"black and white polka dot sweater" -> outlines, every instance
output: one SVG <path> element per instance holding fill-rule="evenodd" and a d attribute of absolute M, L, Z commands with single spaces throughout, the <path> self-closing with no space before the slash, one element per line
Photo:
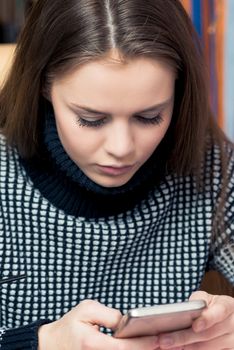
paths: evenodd
<path fill-rule="evenodd" d="M 197 289 L 206 270 L 212 268 L 220 271 L 234 285 L 234 158 L 233 151 L 229 148 L 229 158 L 227 192 L 227 200 L 225 206 L 225 230 L 221 232 L 216 240 L 212 241 L 212 220 L 213 210 L 219 198 L 220 180 L 220 154 L 218 148 L 208 151 L 203 173 L 205 185 L 204 191 L 199 191 L 192 176 L 182 177 L 167 175 L 164 180 L 145 192 L 134 190 L 123 194 L 115 193 L 110 196 L 89 188 L 89 181 L 79 179 L 83 186 L 77 183 L 70 160 L 65 155 L 54 131 L 46 141 L 52 155 L 46 166 L 38 160 L 27 163 L 21 160 L 15 149 L 7 149 L 4 136 L 0 136 L 0 271 L 1 279 L 25 275 L 25 278 L 1 284 L 0 307 L 0 349 L 37 349 L 37 329 L 40 324 L 58 319 L 83 299 L 94 299 L 108 306 L 119 309 L 123 312 L 130 308 L 159 304 L 184 301 Z"/>

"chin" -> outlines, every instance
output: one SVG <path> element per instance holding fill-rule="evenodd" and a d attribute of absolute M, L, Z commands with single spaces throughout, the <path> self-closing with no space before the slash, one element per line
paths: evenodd
<path fill-rule="evenodd" d="M 126 184 L 130 181 L 131 177 L 126 178 L 128 179 L 118 179 L 120 180 L 114 179 L 100 180 L 96 179 L 92 179 L 95 183 L 103 187 L 109 188 L 113 188 L 120 187 Z"/>
<path fill-rule="evenodd" d="M 107 182 L 109 183 L 105 182 L 99 182 L 101 183 L 95 182 L 99 185 L 106 188 L 113 188 L 120 187 L 126 184 L 129 180 L 120 182 L 111 182 L 113 183 Z"/>

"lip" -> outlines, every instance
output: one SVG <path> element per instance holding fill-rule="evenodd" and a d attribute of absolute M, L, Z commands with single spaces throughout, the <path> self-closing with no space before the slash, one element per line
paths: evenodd
<path fill-rule="evenodd" d="M 105 174 L 108 175 L 116 176 L 123 175 L 127 173 L 133 169 L 133 165 L 119 166 L 107 166 L 97 165 L 98 168 L 100 172 Z"/>

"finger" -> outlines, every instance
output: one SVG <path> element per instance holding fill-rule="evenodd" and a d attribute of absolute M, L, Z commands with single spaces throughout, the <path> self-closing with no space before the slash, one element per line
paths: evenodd
<path fill-rule="evenodd" d="M 186 345 L 194 343 L 201 341 L 207 340 L 201 333 L 199 334 L 195 333 L 191 327 L 190 329 L 179 331 L 167 333 L 159 335 L 159 344 L 161 349 L 173 349 L 179 347 L 183 345 Z"/>
<path fill-rule="evenodd" d="M 223 322 L 219 323 L 208 329 L 202 332 L 195 333 L 192 328 L 184 330 L 161 335 L 159 337 L 159 342 L 162 347 L 163 345 L 166 350 L 166 345 L 169 344 L 168 349 L 173 348 L 171 347 L 195 343 L 203 341 L 207 341 L 229 333 L 233 333 L 234 325 L 234 314 L 233 314 Z"/>
<path fill-rule="evenodd" d="M 192 328 L 160 335 L 159 338 L 159 343 L 162 349 L 174 349 L 174 347 L 207 341 L 216 338 L 225 334 L 232 333 L 234 328 L 234 318 L 232 314 L 225 322 L 220 323 L 204 331 L 199 333 L 195 333 Z"/>
<path fill-rule="evenodd" d="M 208 308 L 203 311 L 201 316 L 197 320 L 193 322 L 193 330 L 196 332 L 200 332 L 206 329 L 211 327 L 216 324 L 223 321 L 229 317 L 234 311 L 234 298 L 227 296 L 219 296 L 211 295 L 205 292 L 196 292 L 191 295 L 190 300 L 202 299 L 207 302 Z"/>
<path fill-rule="evenodd" d="M 230 335 L 224 335 L 220 337 L 216 338 L 206 342 L 201 342 L 186 346 L 183 347 L 183 350 L 212 350 L 216 349 L 225 350 L 225 349 L 230 350 L 234 350 L 233 343 L 234 345 L 234 335 L 232 334 L 228 334 Z"/>
<path fill-rule="evenodd" d="M 77 313 L 77 317 L 80 321 L 89 323 L 90 324 L 104 326 L 104 327 L 113 329 L 116 328 L 122 316 L 121 312 L 115 309 L 107 307 L 104 305 L 96 301 L 90 300 L 84 300 L 74 309 L 73 310 Z"/>
<path fill-rule="evenodd" d="M 113 340 L 113 349 L 120 350 L 118 349 L 140 350 L 144 349 L 145 350 L 155 350 L 159 347 L 158 341 L 158 337 L 156 336 L 150 336 L 146 337 L 131 338 L 125 339 L 117 339 L 109 337 Z M 112 349 L 112 347 L 108 347 L 108 346 L 104 349 Z M 103 349 L 104 348 L 100 349 L 103 350 Z"/>
<path fill-rule="evenodd" d="M 125 349 L 126 350 L 143 350 L 141 349 L 148 350 L 156 350 L 159 346 L 157 337 L 155 336 L 144 337 L 124 339 L 118 339 L 102 333 L 98 332 L 90 332 L 90 326 L 85 324 L 84 324 L 81 330 L 83 337 L 82 343 L 84 348 L 96 350 L 110 349 L 115 350 Z"/>

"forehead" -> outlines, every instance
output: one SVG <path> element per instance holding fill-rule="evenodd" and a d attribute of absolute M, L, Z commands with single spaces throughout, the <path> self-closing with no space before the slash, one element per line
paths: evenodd
<path fill-rule="evenodd" d="M 125 110 L 133 105 L 137 109 L 141 110 L 146 106 L 162 102 L 172 96 L 174 91 L 175 73 L 174 69 L 167 63 L 154 59 L 142 57 L 123 61 L 119 56 L 112 55 L 104 58 L 86 63 L 59 79 L 55 80 L 52 86 L 52 93 L 60 93 L 62 98 L 69 99 L 70 102 L 84 104 L 102 110 L 104 109 L 109 110 L 115 107 L 126 106 Z"/>

